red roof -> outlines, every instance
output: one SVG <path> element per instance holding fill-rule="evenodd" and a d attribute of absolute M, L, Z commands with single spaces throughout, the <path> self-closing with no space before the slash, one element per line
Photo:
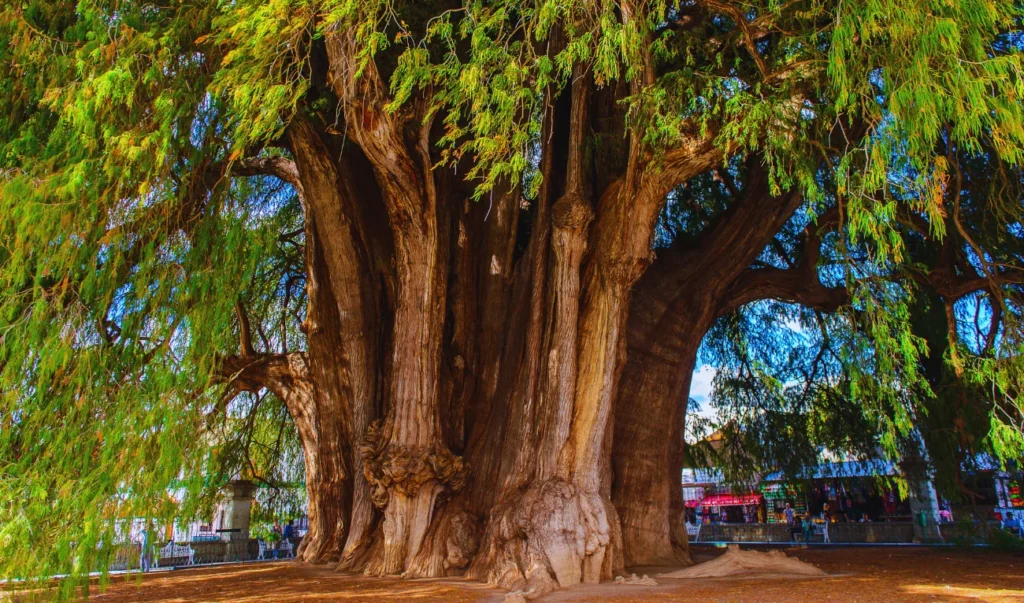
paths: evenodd
<path fill-rule="evenodd" d="M 763 498 L 762 494 L 753 493 L 740 495 L 726 494 L 711 495 L 706 497 L 700 501 L 700 505 L 705 507 L 724 506 L 735 506 L 756 505 L 760 504 Z"/>
<path fill-rule="evenodd" d="M 690 500 L 686 500 L 685 503 L 685 507 L 690 508 L 694 508 L 700 505 L 701 501 L 700 499 L 692 499 Z"/>

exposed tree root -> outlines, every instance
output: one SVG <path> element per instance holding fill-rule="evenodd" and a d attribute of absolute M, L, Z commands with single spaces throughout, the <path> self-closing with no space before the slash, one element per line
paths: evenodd
<path fill-rule="evenodd" d="M 494 509 L 481 551 L 470 567 L 468 575 L 499 587 L 521 592 L 528 600 L 558 588 L 583 583 L 595 583 L 612 577 L 616 533 L 612 529 L 613 522 L 618 523 L 611 503 L 596 493 L 585 492 L 562 479 L 551 479 L 497 505 Z"/>

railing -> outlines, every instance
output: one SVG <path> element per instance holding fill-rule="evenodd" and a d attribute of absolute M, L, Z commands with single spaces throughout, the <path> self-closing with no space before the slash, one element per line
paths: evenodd
<path fill-rule="evenodd" d="M 905 521 L 901 522 L 841 522 L 828 524 L 826 537 L 825 524 L 816 523 L 807 540 L 802 527 L 792 528 L 786 524 L 738 524 L 720 523 L 704 524 L 692 532 L 688 529 L 695 542 L 757 542 L 780 543 L 790 542 L 870 544 L 919 543 L 985 542 L 987 533 L 998 528 L 998 523 L 992 522 L 967 528 L 957 523 L 927 523 L 923 525 L 915 522 Z"/>
<path fill-rule="evenodd" d="M 284 559 L 294 557 L 294 553 L 298 548 L 301 538 L 293 538 L 276 545 L 255 539 L 215 540 L 210 539 L 178 542 L 160 542 L 152 545 L 146 555 L 142 555 L 142 546 L 138 543 L 130 543 L 117 547 L 109 571 L 140 570 L 146 571 L 156 568 L 208 565 L 222 563 Z"/>

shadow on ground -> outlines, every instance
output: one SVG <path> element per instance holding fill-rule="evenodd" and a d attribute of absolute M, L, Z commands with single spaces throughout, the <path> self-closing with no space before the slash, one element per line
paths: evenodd
<path fill-rule="evenodd" d="M 1024 556 L 951 549 L 893 548 L 858 548 L 854 549 L 789 549 L 787 553 L 818 566 L 829 575 L 823 578 L 797 578 L 759 577 L 715 579 L 669 579 L 656 576 L 676 568 L 631 568 L 638 573 L 653 576 L 658 586 L 621 585 L 610 583 L 588 585 L 552 593 L 539 599 L 540 603 L 602 601 L 649 603 L 657 602 L 884 601 L 1024 602 Z M 478 583 L 458 579 L 436 580 L 405 580 L 374 578 L 334 572 L 330 567 L 309 566 L 286 562 L 227 566 L 147 575 L 144 580 L 115 578 L 106 593 L 94 595 L 90 600 L 106 603 L 189 603 L 193 602 L 242 603 L 272 601 L 277 603 L 403 601 L 419 603 L 450 602 L 501 602 L 505 593 Z M 696 561 L 708 560 L 723 552 L 719 550 L 695 549 Z"/>

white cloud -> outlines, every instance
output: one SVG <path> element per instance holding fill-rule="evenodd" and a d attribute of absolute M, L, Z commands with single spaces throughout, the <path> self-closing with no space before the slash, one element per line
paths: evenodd
<path fill-rule="evenodd" d="M 694 399 L 701 405 L 700 415 L 710 418 L 714 417 L 715 413 L 710 407 L 710 396 L 712 389 L 712 382 L 717 372 L 716 368 L 710 365 L 705 364 L 696 368 L 693 373 L 690 386 L 689 397 Z"/>

